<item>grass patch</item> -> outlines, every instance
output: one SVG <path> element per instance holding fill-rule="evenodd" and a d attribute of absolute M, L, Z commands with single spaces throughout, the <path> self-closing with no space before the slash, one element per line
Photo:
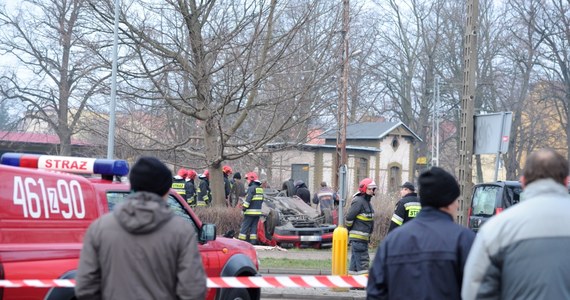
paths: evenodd
<path fill-rule="evenodd" d="M 331 260 L 321 260 L 299 259 L 292 259 L 284 258 L 280 259 L 272 258 L 260 258 L 260 268 L 281 268 L 286 269 L 290 268 L 308 269 L 331 269 Z"/>

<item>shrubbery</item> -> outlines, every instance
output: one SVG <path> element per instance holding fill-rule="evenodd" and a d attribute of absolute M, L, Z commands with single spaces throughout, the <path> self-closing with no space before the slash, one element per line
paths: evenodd
<path fill-rule="evenodd" d="M 240 207 L 197 207 L 193 209 L 203 223 L 207 223 L 216 224 L 217 230 L 217 235 L 223 235 L 232 230 L 234 231 L 234 237 L 237 237 L 243 217 Z"/>

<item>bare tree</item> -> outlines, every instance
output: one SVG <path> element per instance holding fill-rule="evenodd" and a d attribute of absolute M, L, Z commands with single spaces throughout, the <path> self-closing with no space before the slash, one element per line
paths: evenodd
<path fill-rule="evenodd" d="M 131 96 L 139 99 L 139 105 L 145 104 L 160 108 L 167 104 L 182 114 L 198 121 L 199 133 L 178 141 L 157 138 L 155 149 L 178 149 L 203 159 L 209 169 L 215 205 L 223 205 L 221 166 L 223 162 L 248 156 L 269 142 L 313 118 L 328 106 L 318 98 L 318 88 L 337 68 L 330 63 L 333 54 L 330 50 L 335 40 L 336 17 L 335 6 L 319 1 L 309 1 L 281 3 L 274 1 L 249 1 L 245 2 L 173 0 L 161 2 L 137 0 L 122 6 L 120 16 L 122 44 L 137 56 L 137 61 L 121 67 L 122 76 L 145 84 L 130 83 L 132 90 Z M 112 23 L 113 1 L 91 0 L 91 7 L 106 24 Z M 301 33 L 309 28 L 312 32 L 309 39 Z"/>
<path fill-rule="evenodd" d="M 33 118 L 46 122 L 60 138 L 59 152 L 64 155 L 71 155 L 71 136 L 78 130 L 82 114 L 89 103 L 100 91 L 103 81 L 110 75 L 105 70 L 106 64 L 95 58 L 99 55 L 95 52 L 101 48 L 95 41 L 96 33 L 90 30 L 86 20 L 91 19 L 85 13 L 85 1 L 79 0 L 60 1 L 56 0 L 26 0 L 21 2 L 15 11 L 8 11 L 5 6 L 0 9 L 0 50 L 10 56 L 18 63 L 10 73 L 3 75 L 0 79 L 5 82 L 0 89 L 0 94 L 7 99 L 17 99 L 25 105 Z"/>

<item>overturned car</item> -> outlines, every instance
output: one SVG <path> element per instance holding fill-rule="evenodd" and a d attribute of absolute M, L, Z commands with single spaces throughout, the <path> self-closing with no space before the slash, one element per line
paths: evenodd
<path fill-rule="evenodd" d="M 332 246 L 332 240 L 333 232 L 336 227 L 336 211 L 326 210 L 322 213 L 315 208 L 310 206 L 296 196 L 292 197 L 287 197 L 284 192 L 270 189 L 266 189 L 264 193 L 263 215 L 258 224 L 257 236 L 260 243 L 273 246 L 277 245 L 286 248 L 327 248 Z"/>

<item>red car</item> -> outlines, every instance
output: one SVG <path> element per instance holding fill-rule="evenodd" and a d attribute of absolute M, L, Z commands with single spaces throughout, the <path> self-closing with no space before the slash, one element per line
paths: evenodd
<path fill-rule="evenodd" d="M 130 192 L 130 185 L 119 180 L 128 173 L 128 162 L 121 160 L 116 160 L 6 153 L 0 159 L 0 279 L 12 280 L 25 279 L 70 279 L 74 278 L 78 262 L 82 239 L 90 223 L 100 216 L 112 210 L 115 204 L 124 200 Z M 194 225 L 199 235 L 199 247 L 206 273 L 209 277 L 228 276 L 257 276 L 258 261 L 255 249 L 248 243 L 216 236 L 216 228 L 214 224 L 203 224 L 183 199 L 175 192 L 171 190 L 168 202 L 172 210 L 178 215 Z M 73 288 L 0 288 L 0 299 L 6 300 L 19 299 L 74 299 Z M 260 299 L 260 289 L 208 289 L 207 299 Z M 100 174 L 96 179 L 92 174 Z"/>

